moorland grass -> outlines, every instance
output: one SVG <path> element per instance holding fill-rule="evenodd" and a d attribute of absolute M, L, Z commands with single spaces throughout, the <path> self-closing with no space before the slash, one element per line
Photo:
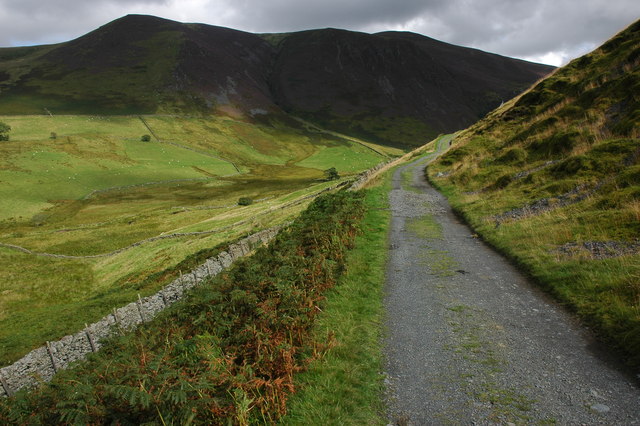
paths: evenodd
<path fill-rule="evenodd" d="M 166 101 L 175 104 L 175 100 L 161 98 L 156 89 L 165 85 L 175 65 L 182 41 L 180 33 L 168 29 L 164 31 L 151 32 L 122 47 L 119 55 L 92 49 L 81 41 L 72 48 L 75 52 L 72 60 L 68 56 L 69 43 L 73 46 L 74 42 L 26 50 L 3 50 L 8 59 L 0 62 L 0 71 L 9 73 L 8 85 L 0 101 L 0 111 L 5 114 L 41 114 L 44 110 L 59 114 L 67 112 L 91 114 L 129 114 L 144 111 L 154 114 Z M 56 47 L 62 48 L 57 61 L 42 59 L 42 55 Z M 25 75 L 30 75 L 29 83 L 23 85 L 20 78 Z M 88 56 L 98 60 L 84 62 Z M 123 60 L 134 66 L 123 66 Z"/>

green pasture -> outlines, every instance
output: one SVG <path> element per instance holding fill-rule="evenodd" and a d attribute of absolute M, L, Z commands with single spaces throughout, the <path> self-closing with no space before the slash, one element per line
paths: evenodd
<path fill-rule="evenodd" d="M 135 141 L 118 140 L 108 137 L 97 137 L 93 139 L 72 136 L 45 142 L 7 142 L 0 145 L 3 167 L 0 173 L 0 219 L 20 216 L 27 218 L 61 200 L 77 200 L 89 195 L 92 191 L 153 182 L 192 179 L 203 179 L 236 173 L 234 167 L 227 162 L 173 146 Z"/>
<path fill-rule="evenodd" d="M 347 145 L 332 147 L 323 147 L 316 153 L 297 163 L 300 166 L 319 169 L 327 169 L 331 167 L 335 167 L 340 172 L 352 173 L 369 168 L 380 162 L 381 156 L 370 149 L 354 143 Z"/>
<path fill-rule="evenodd" d="M 186 259 L 249 233 L 293 219 L 310 201 L 307 197 L 337 183 L 323 181 L 325 168 L 336 167 L 346 177 L 384 161 L 384 156 L 341 137 L 275 123 L 269 127 L 220 118 L 143 117 L 157 138 L 142 143 L 140 136 L 151 133 L 139 117 L 27 116 L 0 116 L 0 121 L 11 125 L 10 141 L 0 143 L 0 243 L 15 245 L 36 252 L 81 257 L 66 259 L 37 256 L 0 246 L 0 365 L 11 363 L 35 347 L 68 334 L 105 315 L 110 309 L 154 292 L 179 274 Z M 210 232 L 206 234 L 150 241 L 117 253 L 113 252 L 148 239 L 173 233 Z M 236 205 L 241 196 L 255 200 L 249 207 Z M 231 161 L 240 167 L 239 174 Z"/>
<path fill-rule="evenodd" d="M 138 141 L 142 135 L 149 132 L 137 117 L 129 116 L 87 116 L 65 115 L 56 116 L 38 115 L 23 115 L 19 116 L 1 116 L 0 120 L 12 126 L 11 135 L 11 141 L 37 141 L 48 140 L 54 131 L 58 137 L 88 135 L 92 136 L 107 135 L 112 137 Z"/>

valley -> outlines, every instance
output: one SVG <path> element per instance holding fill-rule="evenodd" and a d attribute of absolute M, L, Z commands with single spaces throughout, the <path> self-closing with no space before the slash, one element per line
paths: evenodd
<path fill-rule="evenodd" d="M 31 390 L 13 393 L 0 377 L 7 398 L 0 400 L 0 422 L 12 423 L 313 424 L 422 424 L 473 421 L 496 423 L 630 423 L 639 419 L 637 377 L 640 360 L 640 22 L 636 22 L 599 48 L 559 69 L 457 46 L 407 32 L 361 33 L 330 28 L 289 33 L 257 34 L 201 24 L 185 24 L 151 16 L 127 15 L 76 39 L 53 45 L 0 49 L 0 124 L 0 202 L 0 368 L 42 345 L 41 358 L 57 370 L 49 343 L 109 314 L 119 328 L 114 308 L 131 303 L 155 292 L 251 233 L 285 224 L 273 241 L 219 274 L 204 276 L 197 288 L 131 333 L 117 332 L 98 351 Z M 360 174 L 382 163 L 390 163 L 363 177 L 364 190 L 350 187 Z"/>
<path fill-rule="evenodd" d="M 160 116 L 131 117 L 125 116 L 10 116 L 0 118 L 12 127 L 11 141 L 1 144 L 0 190 L 2 220 L 0 224 L 0 326 L 1 364 L 9 364 L 31 349 L 75 331 L 117 307 L 154 292 L 178 275 L 185 259 L 251 233 L 292 219 L 308 204 L 313 195 L 387 159 L 386 147 L 369 148 L 339 136 L 304 126 L 260 126 L 224 118 L 195 118 Z M 341 177 L 338 181 L 325 181 L 324 170 L 334 166 Z M 155 136 L 145 143 L 140 138 L 151 130 Z M 252 201 L 250 205 L 237 204 L 242 197 Z"/>
<path fill-rule="evenodd" d="M 554 68 L 452 45 L 420 36 L 394 32 L 371 34 L 329 29 L 280 34 L 256 34 L 203 24 L 187 24 L 145 15 L 126 15 L 76 39 L 52 45 L 0 49 L 0 121 L 11 127 L 10 139 L 0 145 L 0 365 L 5 365 L 33 348 L 74 331 L 113 308 L 154 291 L 178 275 L 190 257 L 204 255 L 218 245 L 235 240 L 255 230 L 287 222 L 305 208 L 311 196 L 337 183 L 325 181 L 325 170 L 334 168 L 342 181 L 389 158 L 399 156 L 439 135 L 464 127 Z"/>

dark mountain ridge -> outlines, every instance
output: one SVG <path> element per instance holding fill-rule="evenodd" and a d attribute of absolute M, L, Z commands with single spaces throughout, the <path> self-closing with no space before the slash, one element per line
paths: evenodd
<path fill-rule="evenodd" d="M 292 34 L 280 42 L 272 79 L 276 102 L 285 109 L 348 132 L 352 130 L 374 138 L 378 132 L 385 132 L 389 138 L 399 140 L 423 134 L 446 132 L 466 127 L 549 72 L 552 68 L 444 43 L 417 34 L 389 32 L 372 35 L 332 29 L 306 31 Z"/>
<path fill-rule="evenodd" d="M 391 32 L 369 34 L 333 29 L 312 30 L 294 33 L 260 35 L 203 24 L 185 24 L 150 16 L 128 15 L 72 41 L 51 46 L 0 49 L 0 114 L 42 114 L 44 109 L 58 113 L 110 114 L 151 113 L 219 113 L 246 118 L 290 112 L 339 130 L 393 144 L 408 145 L 416 144 L 438 133 L 460 129 L 474 122 L 494 107 L 517 94 L 554 68 L 444 43 L 416 34 Z"/>

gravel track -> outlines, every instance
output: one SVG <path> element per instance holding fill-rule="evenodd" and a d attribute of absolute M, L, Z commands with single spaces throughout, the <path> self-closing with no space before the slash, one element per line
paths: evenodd
<path fill-rule="evenodd" d="M 422 158 L 396 170 L 390 195 L 392 216 L 385 302 L 387 312 L 385 345 L 387 397 L 390 423 L 402 425 L 467 424 L 608 424 L 625 425 L 640 424 L 640 390 L 637 378 L 621 373 L 588 331 L 537 289 L 507 261 L 479 240 L 455 217 L 445 199 L 424 180 L 423 173 L 428 159 Z M 403 186 L 402 174 L 412 173 L 413 180 Z"/>

